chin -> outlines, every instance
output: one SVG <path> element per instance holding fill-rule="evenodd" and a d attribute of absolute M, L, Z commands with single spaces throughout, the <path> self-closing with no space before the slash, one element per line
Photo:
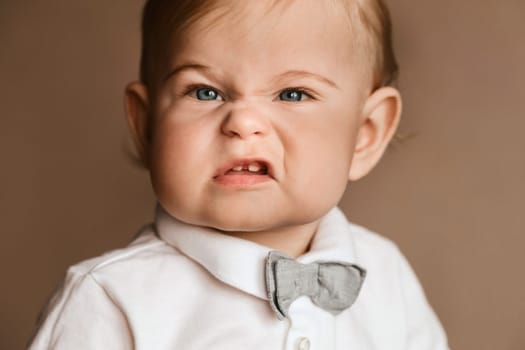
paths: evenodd
<path fill-rule="evenodd" d="M 250 232 L 269 231 L 286 227 L 304 225 L 318 220 L 322 215 L 318 213 L 309 213 L 302 211 L 287 212 L 284 210 L 279 211 L 273 210 L 264 211 L 260 210 L 254 211 L 245 211 L 233 213 L 233 212 L 226 213 L 223 211 L 207 216 L 202 226 L 210 227 L 221 231 L 233 233 L 236 232 Z"/>
<path fill-rule="evenodd" d="M 203 226 L 209 227 L 226 232 L 248 232 L 265 231 L 277 226 L 275 220 L 266 220 L 260 215 L 255 214 L 247 215 L 224 215 L 224 212 L 222 215 L 209 217 L 204 222 Z"/>
<path fill-rule="evenodd" d="M 226 211 L 223 206 L 212 208 L 201 216 L 205 222 L 204 226 L 212 227 L 219 230 L 229 232 L 247 232 L 266 231 L 282 227 L 287 225 L 292 213 L 281 207 L 280 209 L 276 206 L 262 205 L 258 206 L 248 205 L 242 205 L 234 206 L 230 205 Z"/>

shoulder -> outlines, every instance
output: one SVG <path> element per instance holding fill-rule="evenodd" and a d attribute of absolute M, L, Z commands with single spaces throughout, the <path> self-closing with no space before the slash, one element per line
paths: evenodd
<path fill-rule="evenodd" d="M 353 237 L 356 260 L 366 268 L 368 272 L 367 277 L 373 283 L 380 285 L 387 284 L 391 286 L 399 286 L 401 294 L 405 289 L 417 289 L 422 291 L 419 281 L 406 257 L 401 251 L 396 243 L 385 237 L 362 226 L 349 222 L 349 228 Z"/>
<path fill-rule="evenodd" d="M 95 283 L 114 304 L 119 305 L 127 315 L 130 310 L 140 306 L 157 307 L 158 300 L 164 300 L 175 294 L 181 296 L 181 302 L 191 291 L 184 287 L 189 283 L 199 285 L 209 278 L 207 272 L 200 265 L 177 249 L 160 238 L 154 225 L 147 225 L 140 230 L 136 238 L 126 247 L 108 252 L 100 256 L 80 262 L 70 267 L 67 272 L 63 289 L 75 292 L 79 286 L 89 283 Z"/>
<path fill-rule="evenodd" d="M 147 225 L 142 227 L 133 240 L 128 246 L 119 249 L 115 249 L 98 256 L 78 262 L 68 267 L 66 273 L 57 287 L 48 303 L 51 304 L 56 304 L 59 299 L 67 298 L 69 294 L 80 291 L 87 286 L 94 285 L 98 285 L 98 289 L 105 289 L 98 278 L 103 277 L 106 273 L 110 273 L 116 269 L 124 269 L 129 268 L 137 262 L 148 257 L 159 257 L 166 254 L 173 254 L 174 248 L 170 247 L 155 236 L 153 225 Z"/>
<path fill-rule="evenodd" d="M 114 267 L 133 263 L 134 261 L 143 259 L 149 257 L 172 253 L 174 249 L 170 247 L 158 238 L 155 233 L 153 225 L 146 225 L 140 230 L 135 238 L 130 244 L 125 247 L 108 251 L 99 256 L 81 261 L 70 266 L 67 271 L 68 274 L 79 276 L 85 276 L 91 274 L 103 273 L 106 270 Z"/>
<path fill-rule="evenodd" d="M 108 252 L 97 257 L 82 261 L 69 267 L 62 281 L 57 287 L 38 316 L 37 323 L 31 341 L 30 349 L 48 349 L 52 343 L 58 348 L 108 348 L 107 343 L 111 343 L 111 348 L 130 348 L 132 340 L 129 336 L 128 323 L 125 307 L 112 285 L 109 281 L 120 283 L 126 280 L 125 276 L 133 278 L 129 272 L 137 269 L 137 262 L 146 260 L 150 257 L 156 257 L 149 260 L 155 261 L 158 257 L 171 253 L 173 256 L 173 250 L 156 237 L 153 227 L 149 225 L 142 228 L 134 240 L 126 247 Z M 124 283 L 124 287 L 129 286 Z"/>
<path fill-rule="evenodd" d="M 118 289 L 124 289 L 141 284 L 146 284 L 155 278 L 161 278 L 168 274 L 178 274 L 182 275 L 196 268 L 194 263 L 174 247 L 159 238 L 153 225 L 146 225 L 139 232 L 134 240 L 126 247 L 109 251 L 99 256 L 78 262 L 68 268 L 63 285 L 67 286 L 81 283 L 88 279 L 92 279 L 103 289 L 109 293 Z"/>
<path fill-rule="evenodd" d="M 366 314 L 365 320 L 371 321 L 375 327 L 383 332 L 381 336 L 394 338 L 400 334 L 404 334 L 407 349 L 448 349 L 445 334 L 439 321 L 427 300 L 423 289 L 417 277 L 405 256 L 401 252 L 396 244 L 390 240 L 368 229 L 349 222 L 349 228 L 353 236 L 357 261 L 366 269 L 367 273 L 362 292 L 362 298 L 358 299 L 357 308 L 361 314 Z M 387 333 L 394 328 L 394 334 Z M 396 323 L 397 327 L 391 328 L 392 324 Z"/>
<path fill-rule="evenodd" d="M 349 228 L 352 234 L 354 243 L 354 250 L 356 257 L 356 261 L 364 266 L 367 271 L 367 281 L 370 287 L 392 294 L 394 288 L 401 299 L 406 299 L 406 290 L 416 290 L 423 295 L 423 290 L 417 277 L 409 262 L 396 243 L 385 237 L 362 226 L 353 223 L 349 223 Z"/>
<path fill-rule="evenodd" d="M 392 241 L 364 227 L 349 222 L 349 228 L 353 238 L 355 255 L 357 264 L 366 269 L 366 277 L 362 292 L 363 294 L 362 302 L 364 302 L 377 312 L 373 312 L 367 311 L 368 313 L 385 315 L 387 310 L 390 310 L 390 315 L 397 319 L 396 322 L 400 322 L 403 317 L 406 300 L 404 291 L 407 287 L 411 288 L 415 286 L 419 289 L 419 283 L 408 263 L 396 244 Z M 379 310 L 375 310 L 376 306 L 380 306 Z M 406 278 L 407 275 L 415 278 Z"/>

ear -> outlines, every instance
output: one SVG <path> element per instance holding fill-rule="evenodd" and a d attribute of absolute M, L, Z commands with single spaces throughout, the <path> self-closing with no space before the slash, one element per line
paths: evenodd
<path fill-rule="evenodd" d="M 147 90 L 143 84 L 138 82 L 132 82 L 126 86 L 125 93 L 125 109 L 128 125 L 139 157 L 146 169 L 149 165 L 149 161 L 148 156 L 150 128 L 151 122 L 149 119 L 149 104 Z"/>
<path fill-rule="evenodd" d="M 374 91 L 367 99 L 363 108 L 362 123 L 359 129 L 349 176 L 349 181 L 355 181 L 361 178 L 371 171 L 380 159 L 393 136 L 400 120 L 402 106 L 401 97 L 397 89 L 390 87 L 383 87 Z"/>

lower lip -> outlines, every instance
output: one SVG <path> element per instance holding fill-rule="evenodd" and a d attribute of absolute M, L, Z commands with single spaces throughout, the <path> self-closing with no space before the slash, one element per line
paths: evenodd
<path fill-rule="evenodd" d="M 243 174 L 235 175 L 234 173 L 229 175 L 221 175 L 214 178 L 215 182 L 221 185 L 231 187 L 248 187 L 267 182 L 271 180 L 271 178 L 269 175 L 265 175 L 253 174 L 255 175 Z"/>

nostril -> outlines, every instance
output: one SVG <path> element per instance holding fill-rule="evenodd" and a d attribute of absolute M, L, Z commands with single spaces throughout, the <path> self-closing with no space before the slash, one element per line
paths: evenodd
<path fill-rule="evenodd" d="M 265 117 L 261 115 L 257 110 L 251 109 L 237 109 L 229 113 L 222 122 L 221 129 L 223 134 L 227 136 L 244 139 L 253 136 L 264 136 L 268 131 L 269 125 Z"/>

